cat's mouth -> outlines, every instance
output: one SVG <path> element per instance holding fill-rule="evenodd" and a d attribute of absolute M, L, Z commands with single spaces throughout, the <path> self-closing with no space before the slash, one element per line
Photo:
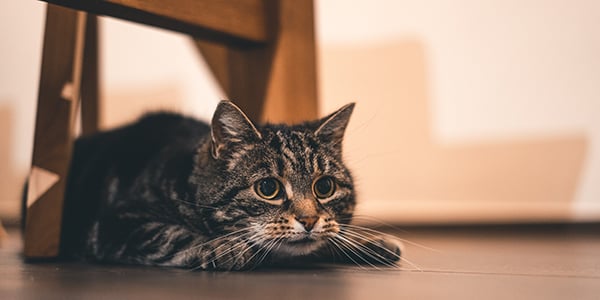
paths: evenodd
<path fill-rule="evenodd" d="M 316 242 L 318 241 L 314 238 L 307 235 L 299 239 L 289 240 L 288 239 L 287 244 L 297 246 L 308 245 Z"/>
<path fill-rule="evenodd" d="M 276 252 L 287 255 L 298 256 L 307 255 L 315 251 L 321 247 L 325 242 L 324 238 L 311 234 L 301 234 L 291 239 L 287 239 L 277 248 Z"/>

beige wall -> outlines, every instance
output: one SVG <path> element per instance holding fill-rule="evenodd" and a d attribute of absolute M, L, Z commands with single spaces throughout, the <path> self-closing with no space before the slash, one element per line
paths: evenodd
<path fill-rule="evenodd" d="M 467 220 L 600 219 L 600 62 L 600 3 L 596 1 L 403 1 L 354 1 L 349 5 L 344 1 L 319 1 L 318 10 L 320 23 L 322 92 L 325 107 L 329 109 L 348 99 L 359 99 L 359 114 L 364 112 L 356 138 L 348 140 L 357 147 L 348 153 L 360 156 L 359 176 L 363 176 L 364 211 L 387 219 L 460 221 Z"/>
<path fill-rule="evenodd" d="M 347 102 L 356 101 L 358 106 L 347 135 L 346 156 L 356 176 L 360 194 L 359 214 L 400 222 L 513 221 L 600 219 L 600 175 L 600 35 L 600 3 L 593 1 L 498 1 L 486 3 L 475 1 L 354 1 L 329 0 L 316 2 L 319 45 L 319 78 L 322 112 L 328 112 Z M 208 119 L 218 100 L 224 97 L 190 43 L 184 36 L 113 20 L 102 20 L 103 126 L 108 127 L 123 123 L 145 111 L 158 108 L 174 109 Z M 0 32 L 2 39 L 0 62 L 0 175 L 4 179 L 1 185 L 0 216 L 15 215 L 19 188 L 29 164 L 43 22 L 44 4 L 39 1 L 0 2 Z"/>
<path fill-rule="evenodd" d="M 37 92 L 41 47 L 41 36 L 44 12 L 42 3 L 33 1 L 0 1 L 0 168 L 0 217 L 15 216 L 19 206 L 20 191 L 26 174 L 31 156 L 35 102 Z"/>

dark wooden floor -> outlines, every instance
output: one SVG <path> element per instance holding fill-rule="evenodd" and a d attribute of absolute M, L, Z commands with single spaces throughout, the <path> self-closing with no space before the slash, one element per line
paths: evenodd
<path fill-rule="evenodd" d="M 388 269 L 378 270 L 344 266 L 329 266 L 320 268 L 264 270 L 245 273 L 231 272 L 227 273 L 191 272 L 183 270 L 137 267 L 87 265 L 71 263 L 23 263 L 19 255 L 20 239 L 18 232 L 10 231 L 11 237 L 0 249 L 0 299 L 196 299 L 331 299 L 549 299 L 600 299 L 600 232 L 597 227 L 567 229 L 555 226 L 536 228 L 527 227 L 472 229 L 459 228 L 449 229 L 410 229 L 406 232 L 399 231 L 394 234 L 430 248 L 406 244 L 406 262 L 402 263 L 401 270 Z"/>

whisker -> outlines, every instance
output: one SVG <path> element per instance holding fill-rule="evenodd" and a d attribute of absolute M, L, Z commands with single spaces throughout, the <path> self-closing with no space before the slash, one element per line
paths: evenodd
<path fill-rule="evenodd" d="M 247 248 L 241 252 L 225 261 L 225 263 L 228 263 L 233 260 L 234 264 L 240 258 L 248 251 L 251 249 L 251 245 L 248 245 L 247 241 L 251 241 L 256 238 L 259 234 L 260 233 L 256 233 L 244 240 L 237 242 L 231 247 L 227 250 L 223 252 L 219 255 L 218 256 L 213 258 L 209 263 L 213 263 L 218 260 L 218 259 L 235 251 L 237 251 L 237 249 L 242 247 L 247 246 Z M 222 246 L 226 245 L 226 243 L 224 243 L 220 246 L 216 248 L 219 248 Z M 212 251 L 216 251 L 216 249 Z"/>
<path fill-rule="evenodd" d="M 238 239 L 242 237 L 251 233 L 252 232 L 247 232 L 254 228 L 246 228 L 242 229 L 214 238 L 193 246 L 182 251 L 179 252 L 181 253 L 185 253 L 185 252 L 194 250 L 206 245 L 207 244 L 216 242 L 227 238 L 232 236 L 233 235 L 239 234 L 240 235 L 236 237 L 233 239 Z"/>
<path fill-rule="evenodd" d="M 387 263 L 385 258 L 371 249 L 357 242 L 345 237 L 341 236 L 339 237 L 346 242 L 346 243 L 367 256 L 367 258 L 370 258 L 374 260 L 378 263 L 384 265 L 388 267 L 396 268 L 398 266 L 392 263 L 388 262 Z M 378 270 L 380 270 L 377 266 L 373 265 L 369 262 L 369 264 L 376 268 Z"/>
<path fill-rule="evenodd" d="M 262 260 L 262 258 L 266 256 L 268 252 L 268 248 L 273 245 L 274 241 L 267 241 L 265 245 L 261 245 L 259 249 L 244 263 L 244 267 L 245 267 L 250 264 L 255 257 L 258 257 L 257 262 L 256 263 L 252 265 L 251 269 L 254 269 L 259 266 Z M 254 247 L 257 244 L 253 244 Z M 258 255 L 260 254 L 261 255 L 259 258 Z"/>
<path fill-rule="evenodd" d="M 407 258 L 397 254 L 384 247 L 381 246 L 375 243 L 369 238 L 359 234 L 360 233 L 345 231 L 344 234 L 350 236 L 363 240 L 377 247 L 398 258 L 399 260 L 407 262 L 408 264 L 412 266 L 415 270 L 422 271 L 422 268 L 416 264 L 407 259 Z M 374 253 L 378 256 L 385 260 L 385 258 L 381 257 L 381 255 L 377 253 Z M 367 247 L 366 247 L 370 252 L 374 252 L 373 250 Z"/>
<path fill-rule="evenodd" d="M 261 250 L 265 250 L 255 265 L 255 267 L 260 266 L 266 258 L 270 252 L 274 249 L 276 245 L 279 246 L 281 241 L 284 239 L 280 237 L 272 240 L 266 245 L 261 248 L 255 255 L 257 255 Z"/>
<path fill-rule="evenodd" d="M 232 247 L 214 257 L 210 260 L 202 262 L 199 266 L 191 269 L 196 270 L 203 268 L 207 265 L 211 264 L 216 270 L 216 260 L 236 250 L 244 245 L 245 241 L 236 241 L 242 239 L 252 233 L 247 233 L 242 235 L 226 241 L 224 242 L 214 249 L 206 250 L 215 255 L 219 249 L 228 245 Z M 235 243 L 232 246 L 231 243 Z"/>
<path fill-rule="evenodd" d="M 335 237 L 331 239 L 329 239 L 329 241 L 335 248 L 339 249 L 344 256 L 352 261 L 354 264 L 362 269 L 365 269 L 363 265 L 354 260 L 351 255 L 350 255 L 343 249 L 347 248 L 347 246 L 343 246 L 337 241 L 336 241 Z"/>
<path fill-rule="evenodd" d="M 234 266 L 240 259 L 243 259 L 244 254 L 251 250 L 254 245 L 256 245 L 256 242 L 252 242 L 252 245 L 248 245 L 247 241 L 244 246 L 243 242 L 242 241 L 241 243 L 240 241 L 240 247 L 245 247 L 245 249 L 236 255 L 225 261 L 227 263 L 231 261 Z M 246 266 L 252 259 L 256 254 L 255 252 L 247 261 L 242 261 L 242 266 L 241 264 L 240 269 Z M 230 253 L 232 252 L 234 251 L 230 251 Z"/>
<path fill-rule="evenodd" d="M 250 232 L 248 232 L 248 233 L 238 236 L 228 240 L 216 247 L 217 248 L 210 250 L 212 251 L 216 253 L 216 252 L 222 248 L 227 246 L 229 244 L 227 243 L 231 243 L 235 242 L 236 244 L 234 245 L 237 245 L 242 242 L 238 241 L 241 240 L 247 240 L 251 239 L 258 234 Z M 226 250 L 224 253 L 228 253 Z"/>
<path fill-rule="evenodd" d="M 245 267 L 252 262 L 252 259 L 256 257 L 260 252 L 264 250 L 271 245 L 272 241 L 267 241 L 265 246 L 260 244 L 266 243 L 265 242 L 264 238 L 252 238 L 248 240 L 251 244 L 248 249 L 241 253 L 237 256 L 235 257 L 241 257 L 245 252 L 249 251 L 251 247 L 261 246 L 258 250 L 249 257 L 245 263 L 244 261 L 243 267 Z M 253 268 L 258 267 L 258 263 L 253 266 Z"/>
<path fill-rule="evenodd" d="M 376 244 L 377 240 L 373 238 L 377 238 L 377 236 L 372 235 L 371 237 L 367 236 L 355 231 L 353 231 L 349 229 L 345 229 L 339 234 L 344 235 L 346 235 L 358 238 L 373 245 L 385 250 L 390 254 L 394 256 L 400 256 L 385 247 L 382 247 Z"/>
<path fill-rule="evenodd" d="M 349 224 L 339 224 L 340 228 L 344 228 L 344 227 L 358 230 L 362 230 L 367 232 L 373 235 L 383 235 L 388 237 L 393 238 L 411 245 L 419 247 L 423 249 L 439 253 L 443 253 L 443 251 L 433 248 L 424 245 L 419 243 L 413 242 L 409 240 L 401 238 L 391 234 L 386 233 L 373 229 L 361 226 Z"/>
<path fill-rule="evenodd" d="M 215 238 L 201 243 L 166 256 L 164 258 L 170 259 L 176 256 L 186 256 L 189 252 L 194 251 L 203 247 L 210 243 L 218 242 L 225 239 L 232 237 L 230 236 L 239 235 L 234 237 L 233 237 L 231 241 L 242 239 L 253 233 L 249 230 L 255 229 L 252 227 L 249 227 L 234 231 L 225 235 L 221 236 Z M 224 243 L 214 249 L 209 251 L 214 251 L 222 246 L 227 243 Z M 192 268 L 192 270 L 196 270 L 202 266 L 198 266 L 200 267 Z"/>
<path fill-rule="evenodd" d="M 207 261 L 202 263 L 201 265 L 196 268 L 197 269 L 203 268 L 204 266 L 211 265 L 215 269 L 217 268 L 216 261 L 222 257 L 231 253 L 232 252 L 237 251 L 237 250 L 245 245 L 245 242 L 241 241 L 237 242 L 236 242 L 232 245 L 230 245 L 230 248 L 215 256 L 211 259 Z M 214 250 L 211 251 L 212 255 L 218 253 Z M 228 244 L 231 241 L 227 241 L 227 243 L 223 243 L 221 246 Z M 228 262 L 232 259 L 231 258 L 226 261 L 224 262 Z"/>
<path fill-rule="evenodd" d="M 342 258 L 342 256 L 340 252 L 339 252 L 337 247 L 333 247 L 329 246 L 331 247 L 327 247 L 331 256 L 334 257 L 338 257 Z M 328 242 L 332 241 L 330 240 L 332 239 L 328 239 Z"/>
<path fill-rule="evenodd" d="M 342 221 L 364 220 L 366 221 L 375 222 L 377 227 L 378 226 L 397 231 L 404 233 L 408 233 L 408 231 L 399 227 L 398 226 L 385 221 L 379 218 L 367 215 L 358 215 L 356 214 L 351 217 L 345 218 L 341 218 Z"/>
<path fill-rule="evenodd" d="M 335 237 L 340 243 L 340 245 L 344 246 L 345 244 L 345 248 L 351 252 L 357 257 L 364 262 L 374 268 L 378 269 L 378 268 L 366 259 L 360 255 L 353 249 L 352 244 L 349 245 L 346 241 L 347 239 L 344 238 L 339 235 L 335 236 Z"/>

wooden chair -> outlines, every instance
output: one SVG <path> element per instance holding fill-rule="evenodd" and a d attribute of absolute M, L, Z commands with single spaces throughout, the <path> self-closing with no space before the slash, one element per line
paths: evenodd
<path fill-rule="evenodd" d="M 204 56 L 214 75 L 230 99 L 234 101 L 256 121 L 291 122 L 315 118 L 317 114 L 317 102 L 313 5 L 312 0 L 117 0 L 48 0 L 47 12 L 32 162 L 27 199 L 27 214 L 25 226 L 24 253 L 26 258 L 50 258 L 59 255 L 62 208 L 66 177 L 74 138 L 76 113 L 80 99 L 82 132 L 88 134 L 98 130 L 98 50 L 97 15 L 105 15 L 186 33 L 193 38 L 198 49 Z"/>

